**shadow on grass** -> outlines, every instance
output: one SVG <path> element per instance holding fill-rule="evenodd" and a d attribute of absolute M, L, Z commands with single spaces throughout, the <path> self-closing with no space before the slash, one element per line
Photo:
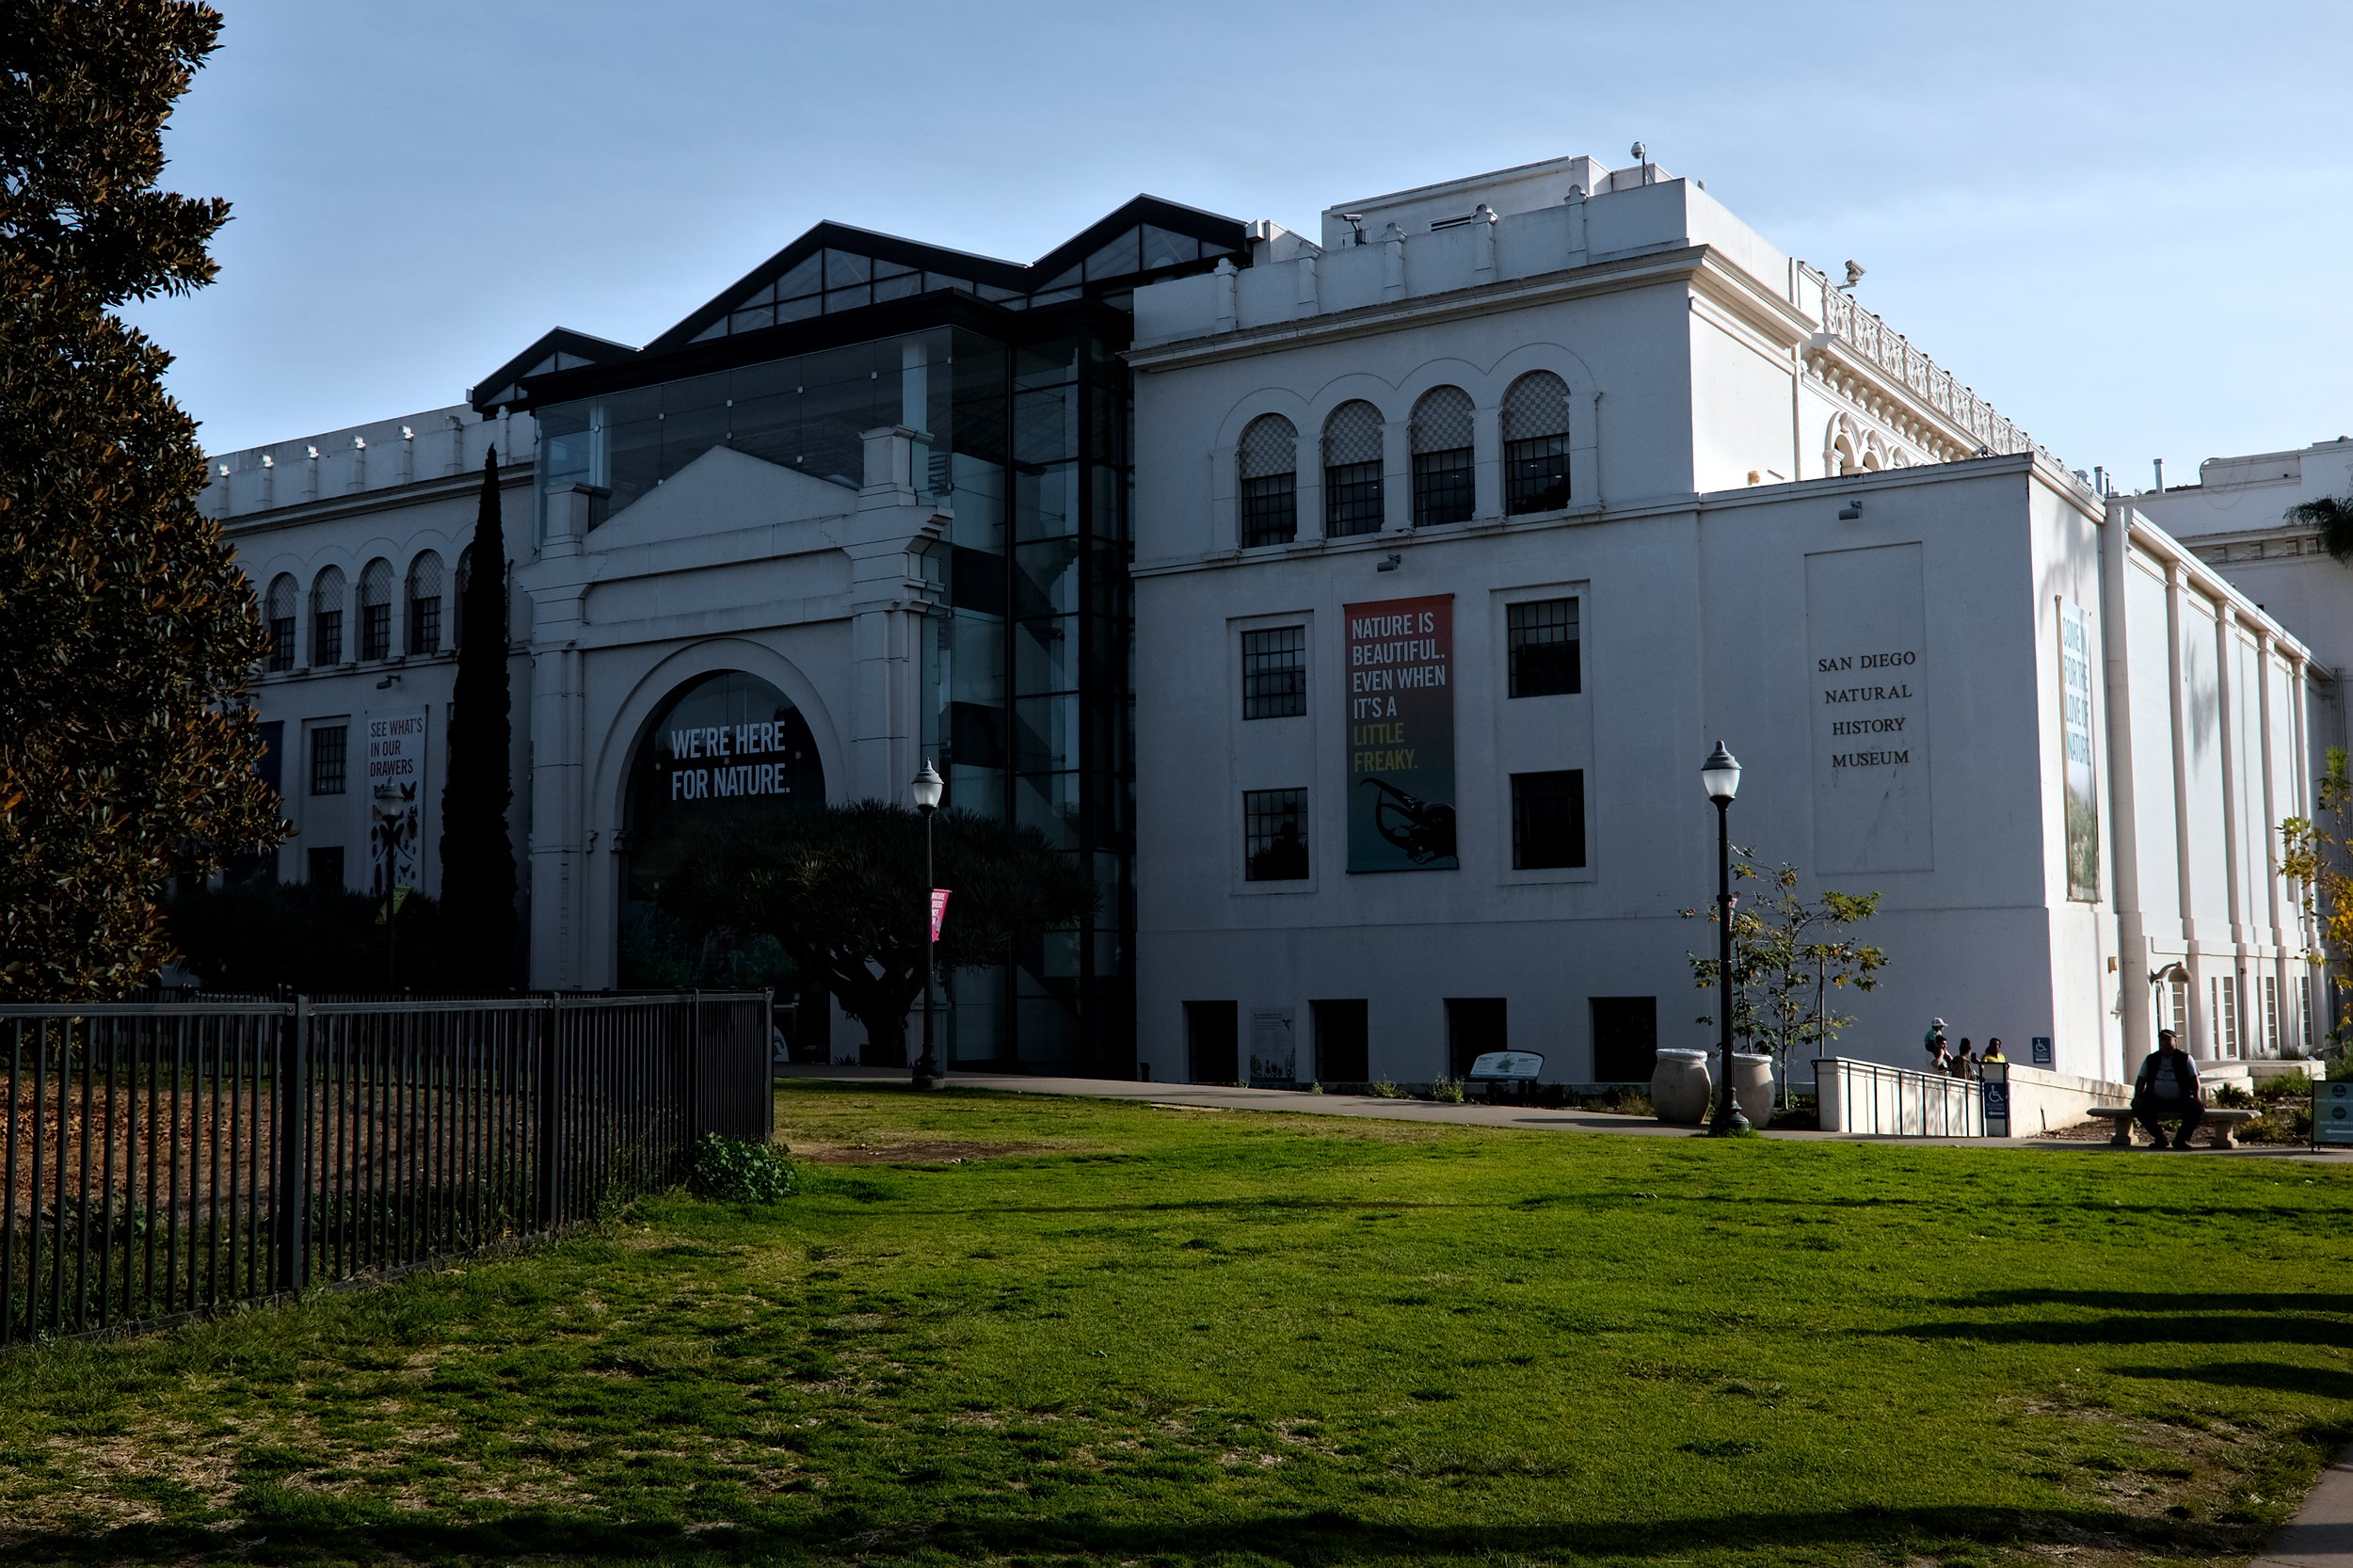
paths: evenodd
<path fill-rule="evenodd" d="M 2353 1295 L 2317 1292 L 2155 1292 L 2021 1288 L 1987 1291 L 1950 1299 L 1948 1304 L 1960 1307 L 1983 1307 L 2065 1304 L 2129 1311 L 2276 1311 L 2353 1313 Z"/>
<path fill-rule="evenodd" d="M 539 1555 L 568 1561 L 759 1562 L 805 1554 L 867 1560 L 905 1552 L 977 1558 L 1063 1552 L 1123 1560 L 1264 1561 L 1319 1564 L 1372 1560 L 1481 1560 L 1525 1553 L 1659 1559 L 1703 1548 L 1810 1551 L 1825 1547 L 1899 1547 L 1916 1555 L 1940 1544 L 2101 1546 L 2189 1559 L 2247 1552 L 2261 1544 L 2263 1527 L 2253 1523 L 2174 1523 L 2083 1509 L 2049 1512 L 1996 1508 L 1943 1508 L 1730 1515 L 1678 1519 L 1567 1521 L 1543 1525 L 1400 1525 L 1331 1511 L 1166 1523 L 1113 1522 L 1082 1514 L 972 1516 L 891 1523 L 851 1509 L 801 1519 L 688 1530 L 675 1524 L 619 1523 L 533 1512 L 460 1525 L 377 1516 L 336 1521 L 328 1512 L 344 1505 L 306 1497 L 285 1512 L 253 1511 L 230 1530 L 139 1526 L 98 1535 L 51 1535 L 18 1541 L 0 1559 L 16 1562 L 146 1563 L 225 1551 L 251 1563 L 398 1560 L 468 1562 Z"/>
<path fill-rule="evenodd" d="M 2346 1340 L 2347 1329 L 2343 1322 L 2321 1317 L 2298 1318 L 2269 1316 L 2249 1320 L 2226 1317 L 2146 1315 L 2064 1320 L 1979 1320 L 1906 1325 L 1870 1332 L 1879 1336 L 2046 1345 L 2218 1344 L 2282 1344 L 2339 1346 Z"/>
<path fill-rule="evenodd" d="M 2329 1368 L 2317 1368 L 2284 1363 L 2254 1362 L 2231 1362 L 2183 1368 L 2139 1367 L 2111 1367 L 2104 1369 L 2115 1376 L 2206 1384 L 2233 1389 L 2257 1387 L 2353 1402 L 2353 1373 Z"/>

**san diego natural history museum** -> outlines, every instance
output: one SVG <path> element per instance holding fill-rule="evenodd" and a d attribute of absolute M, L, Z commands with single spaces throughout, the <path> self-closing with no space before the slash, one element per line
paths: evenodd
<path fill-rule="evenodd" d="M 2064 1075 L 2117 1080 L 2169 1023 L 2208 1060 L 2303 1055 L 2321 1016 L 2297 892 L 2273 872 L 2276 824 L 2307 810 L 2325 747 L 2342 743 L 2340 568 L 2261 506 L 2227 515 L 2070 470 L 1821 271 L 1781 253 L 1686 177 L 1570 157 L 1334 205 L 1305 232 L 1142 196 L 1026 264 L 824 222 L 637 347 L 558 328 L 481 378 L 464 403 L 213 457 L 207 497 L 264 601 L 275 647 L 255 694 L 294 836 L 262 870 L 278 877 L 432 889 L 458 598 L 485 454 L 495 444 L 508 522 L 515 846 L 525 873 L 530 984 L 558 989 L 690 984 L 697 948 L 652 902 L 666 858 L 701 811 L 886 798 L 934 760 L 954 807 L 1036 827 L 1095 875 L 1096 917 L 951 980 L 943 1013 L 950 1066 L 1219 1080 L 1430 1081 L 1503 1045 L 1544 1052 L 1547 1080 L 1643 1080 L 1657 1046 L 1706 1044 L 1686 952 L 1711 938 L 1682 914 L 1713 892 L 1716 842 L 1698 764 L 1721 739 L 1745 764 L 1735 838 L 1824 887 L 1883 895 L 1871 935 L 1892 959 L 1840 1050 L 1911 1065 L 1931 1015 Z M 815 995 L 803 998 L 802 1048 L 854 1060 L 862 1032 Z M 2328 447 L 2306 487 L 2334 483 Z"/>

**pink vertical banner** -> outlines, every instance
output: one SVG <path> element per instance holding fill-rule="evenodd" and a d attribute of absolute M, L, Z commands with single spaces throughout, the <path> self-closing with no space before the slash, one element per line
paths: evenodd
<path fill-rule="evenodd" d="M 933 888 L 931 892 L 931 928 L 930 940 L 934 943 L 939 942 L 942 924 L 950 895 L 950 889 Z"/>

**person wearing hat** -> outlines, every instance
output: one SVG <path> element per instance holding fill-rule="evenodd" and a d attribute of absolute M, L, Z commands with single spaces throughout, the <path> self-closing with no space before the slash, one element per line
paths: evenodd
<path fill-rule="evenodd" d="M 2145 1060 L 2137 1075 L 2132 1104 L 2135 1118 L 2150 1134 L 2156 1149 L 2190 1150 L 2191 1136 L 2203 1119 L 2201 1087 L 2194 1062 L 2178 1045 L 2174 1030 L 2159 1031 L 2157 1050 Z M 2169 1145 L 2162 1122 L 2178 1119 L 2181 1127 Z"/>
<path fill-rule="evenodd" d="M 1946 1039 L 1946 1026 L 1945 1020 L 1940 1017 L 1931 1020 L 1931 1024 L 1924 1038 L 1924 1048 L 1929 1059 L 1927 1070 L 1939 1073 L 1947 1072 L 1950 1054 Z"/>

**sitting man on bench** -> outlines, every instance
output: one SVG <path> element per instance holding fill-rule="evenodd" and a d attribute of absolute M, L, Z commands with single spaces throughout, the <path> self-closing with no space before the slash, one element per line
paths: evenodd
<path fill-rule="evenodd" d="M 2144 1061 L 2136 1079 L 2132 1107 L 2136 1120 L 2151 1134 L 2155 1148 L 2190 1149 L 2191 1137 L 2204 1117 L 2200 1080 L 2194 1061 L 2179 1048 L 2174 1030 L 2159 1031 L 2157 1050 Z M 2181 1125 L 2170 1145 L 2161 1123 L 2177 1119 Z"/>

